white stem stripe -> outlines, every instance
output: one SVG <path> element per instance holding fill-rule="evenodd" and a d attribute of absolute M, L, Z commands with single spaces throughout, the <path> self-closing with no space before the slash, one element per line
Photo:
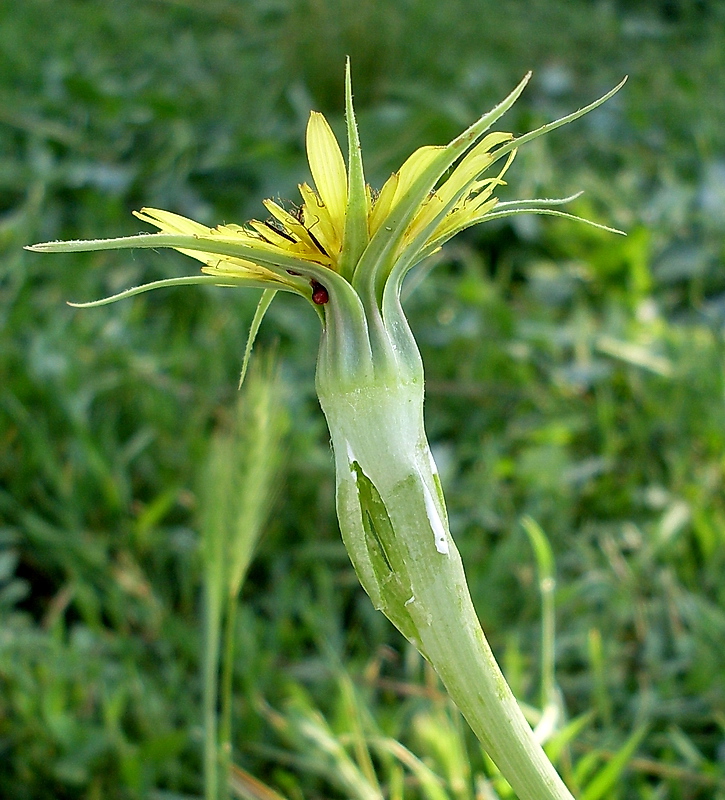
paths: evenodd
<path fill-rule="evenodd" d="M 445 529 L 434 500 L 427 485 L 423 482 L 426 512 L 433 532 L 436 549 L 440 554 L 449 555 L 449 545 Z"/>

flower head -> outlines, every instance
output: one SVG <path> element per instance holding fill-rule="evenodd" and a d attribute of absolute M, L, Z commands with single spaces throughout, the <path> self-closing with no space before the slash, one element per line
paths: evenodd
<path fill-rule="evenodd" d="M 212 228 L 168 211 L 146 208 L 134 215 L 165 233 L 190 235 L 202 239 L 235 241 L 272 257 L 293 257 L 353 277 L 357 263 L 351 263 L 345 248 L 348 213 L 348 174 L 338 141 L 324 116 L 312 111 L 307 126 L 307 153 L 314 186 L 304 183 L 298 185 L 303 203 L 291 212 L 272 199 L 262 201 L 270 216 L 265 222 L 253 219 L 246 226 L 222 225 Z M 496 186 L 505 183 L 502 179 L 516 152 L 511 151 L 502 169 L 494 177 L 478 178 L 496 159 L 494 147 L 513 138 L 511 133 L 496 132 L 483 138 L 449 177 L 422 199 L 392 250 L 392 260 L 396 261 L 411 247 L 416 247 L 421 258 L 437 250 L 443 242 L 462 229 L 483 220 L 499 201 L 492 195 Z M 421 171 L 444 148 L 426 147 L 415 152 L 398 171 L 392 174 L 378 193 L 365 184 L 361 240 L 366 246 L 400 206 Z M 247 277 L 286 283 L 286 279 L 251 260 L 208 252 L 185 250 L 187 254 L 203 262 L 202 272 L 223 277 Z"/>
<path fill-rule="evenodd" d="M 347 165 L 335 135 L 322 114 L 312 111 L 307 128 L 306 147 L 313 184 L 300 184 L 301 206 L 289 210 L 269 198 L 263 203 L 270 216 L 264 221 L 252 220 L 244 226 L 227 224 L 211 228 L 169 211 L 144 207 L 136 216 L 159 229 L 158 233 L 103 240 L 43 243 L 28 248 L 37 251 L 73 251 L 139 247 L 171 247 L 202 262 L 202 275 L 157 281 L 87 305 L 98 305 L 162 286 L 208 282 L 294 292 L 308 298 L 318 310 L 326 334 L 322 342 L 333 340 L 343 363 L 363 365 L 366 359 L 343 352 L 347 346 L 367 352 L 379 368 L 384 361 L 405 359 L 407 323 L 400 319 L 399 294 L 403 279 L 410 269 L 433 253 L 458 232 L 487 220 L 525 213 L 548 214 L 580 220 L 599 228 L 614 230 L 556 209 L 571 198 L 499 202 L 495 194 L 521 145 L 593 110 L 614 94 L 623 82 L 594 103 L 518 138 L 507 132 L 488 132 L 490 127 L 514 104 L 529 80 L 530 72 L 506 98 L 447 145 L 420 147 L 376 192 L 365 182 L 362 157 L 353 107 L 349 62 L 346 77 Z M 261 306 L 266 309 L 272 294 L 267 294 Z"/>

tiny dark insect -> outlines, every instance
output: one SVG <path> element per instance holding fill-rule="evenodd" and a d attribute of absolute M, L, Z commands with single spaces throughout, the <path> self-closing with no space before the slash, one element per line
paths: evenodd
<path fill-rule="evenodd" d="M 314 279 L 309 282 L 312 288 L 312 299 L 315 304 L 320 305 L 326 304 L 329 300 L 329 295 L 327 289 Z"/>

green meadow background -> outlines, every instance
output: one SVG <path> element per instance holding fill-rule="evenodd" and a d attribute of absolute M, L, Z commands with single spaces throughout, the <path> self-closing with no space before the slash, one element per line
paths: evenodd
<path fill-rule="evenodd" d="M 535 556 L 520 520 L 527 514 L 546 532 L 556 563 L 556 675 L 566 713 L 577 729 L 552 757 L 587 800 L 707 800 L 725 798 L 725 6 L 717 0 L 445 0 L 113 0 L 6 0 L 0 3 L 0 797 L 15 800 L 177 800 L 201 796 L 201 599 L 199 479 L 212 434 L 233 416 L 244 340 L 259 293 L 208 287 L 168 289 L 91 311 L 71 309 L 65 302 L 91 300 L 142 282 L 196 272 L 198 264 L 175 253 L 145 251 L 47 256 L 22 251 L 24 244 L 52 239 L 119 236 L 145 229 L 130 212 L 148 204 L 209 223 L 240 222 L 263 213 L 262 197 L 297 199 L 296 183 L 309 179 L 303 149 L 307 113 L 320 109 L 341 132 L 344 56 L 352 57 L 355 97 L 368 178 L 377 187 L 416 146 L 448 141 L 533 70 L 531 86 L 499 126 L 518 134 L 594 100 L 629 73 L 627 87 L 597 112 L 522 149 L 509 172 L 501 198 L 565 196 L 585 189 L 570 210 L 627 231 L 626 239 L 563 220 L 530 217 L 483 226 L 458 237 L 407 295 L 406 306 L 427 368 L 427 424 L 479 616 L 518 698 L 540 708 L 541 603 Z M 367 797 L 340 777 L 360 730 L 405 745 L 418 763 L 378 753 L 372 761 L 385 797 L 489 798 L 510 796 L 418 658 L 362 593 L 338 536 L 330 443 L 313 388 L 319 323 L 307 304 L 280 296 L 263 323 L 255 355 L 275 354 L 288 426 L 272 511 L 242 592 L 238 614 L 233 709 L 235 765 L 289 799 Z M 247 779 L 235 796 L 270 799 Z M 423 764 L 437 778 L 429 787 L 409 763 Z M 310 736 L 304 720 L 327 732 L 329 746 Z"/>

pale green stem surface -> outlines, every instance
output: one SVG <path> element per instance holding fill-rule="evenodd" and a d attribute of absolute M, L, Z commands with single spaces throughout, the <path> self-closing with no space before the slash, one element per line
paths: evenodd
<path fill-rule="evenodd" d="M 521 800 L 573 800 L 570 793 L 537 742 L 497 664 L 485 638 L 472 603 L 458 550 L 450 535 L 442 493 L 423 428 L 423 374 L 406 382 L 378 380 L 356 390 L 338 393 L 318 377 L 318 394 L 330 428 L 336 460 L 338 513 L 342 534 L 359 578 L 374 603 L 428 659 L 479 739 Z"/>

